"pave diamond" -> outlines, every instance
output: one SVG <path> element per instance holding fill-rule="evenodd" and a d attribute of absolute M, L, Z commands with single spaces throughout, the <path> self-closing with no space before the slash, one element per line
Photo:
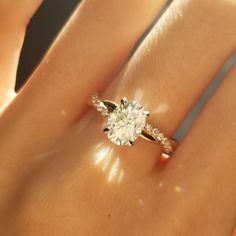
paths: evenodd
<path fill-rule="evenodd" d="M 114 143 L 118 145 L 132 145 L 133 143 L 138 137 L 141 133 L 146 123 L 146 119 L 148 115 L 148 112 L 136 101 L 127 101 L 126 99 L 122 99 L 121 104 L 117 106 L 113 112 L 108 116 L 107 126 L 104 130 L 110 140 Z"/>
<path fill-rule="evenodd" d="M 108 109 L 103 102 L 99 99 L 97 94 L 94 94 L 92 97 L 92 101 L 93 105 L 97 110 L 98 111 L 104 116 L 107 116 L 108 114 Z"/>

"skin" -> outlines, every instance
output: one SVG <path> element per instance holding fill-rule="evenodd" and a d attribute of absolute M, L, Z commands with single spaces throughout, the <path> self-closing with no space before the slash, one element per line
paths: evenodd
<path fill-rule="evenodd" d="M 132 148 L 113 145 L 102 132 L 106 121 L 88 105 L 90 96 L 95 91 L 101 92 L 102 97 L 117 101 L 124 96 L 139 100 L 150 112 L 150 122 L 156 125 L 168 136 L 172 135 L 229 55 L 236 49 L 236 2 L 232 0 L 186 0 L 175 0 L 147 36 L 129 61 L 126 61 L 137 40 L 154 19 L 163 5 L 165 1 L 123 0 L 85 0 L 75 12 L 31 77 L 29 81 L 13 100 L 9 95 L 13 91 L 16 68 L 26 26 L 30 17 L 39 5 L 39 1 L 21 1 L 16 4 L 14 0 L 0 3 L 1 31 L 1 51 L 5 54 L 0 59 L 0 80 L 2 113 L 0 119 L 0 187 L 0 234 L 9 236 L 43 235 L 136 235 L 161 235 L 232 236 L 236 220 L 236 149 L 235 145 L 236 141 L 236 67 L 234 66 L 202 111 L 170 160 L 164 163 L 158 160 L 162 150 L 160 146 L 138 139 Z M 6 31 L 10 24 L 12 30 Z"/>

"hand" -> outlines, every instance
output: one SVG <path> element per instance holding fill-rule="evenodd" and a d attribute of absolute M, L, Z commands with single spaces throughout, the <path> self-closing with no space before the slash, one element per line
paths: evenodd
<path fill-rule="evenodd" d="M 102 97 L 116 101 L 125 96 L 140 101 L 150 112 L 150 122 L 160 128 L 168 136 L 172 135 L 229 55 L 235 50 L 236 40 L 236 5 L 234 0 L 175 0 L 154 27 L 127 63 L 127 58 L 139 37 L 153 20 L 165 2 L 161 0 L 119 0 L 84 0 L 64 28 L 25 86 L 7 108 L 3 110 L 0 120 L 0 231 L 3 236 L 86 235 L 118 236 L 123 235 L 147 236 L 152 235 L 221 236 L 232 235 L 236 217 L 236 102 L 236 70 L 235 65 L 207 104 L 170 160 L 165 163 L 158 163 L 162 148 L 139 138 L 132 148 L 117 146 L 110 142 L 102 132 L 104 125 L 104 119 L 88 105 L 91 93 L 104 91 Z M 17 1 L 0 2 L 1 18 L 1 48 L 0 69 L 1 105 L 9 103 L 9 91 L 12 95 L 18 58 L 25 31 L 26 23 L 40 1 Z"/>

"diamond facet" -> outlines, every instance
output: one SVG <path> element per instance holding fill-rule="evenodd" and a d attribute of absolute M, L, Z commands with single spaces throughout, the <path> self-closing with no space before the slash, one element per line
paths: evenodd
<path fill-rule="evenodd" d="M 113 142 L 118 145 L 132 145 L 133 143 L 138 137 L 141 133 L 146 123 L 147 113 L 145 109 L 136 101 L 129 101 L 126 99 L 121 100 L 121 104 L 116 107 L 114 111 L 110 114 L 109 114 L 107 122 L 106 133 L 109 139 Z"/>

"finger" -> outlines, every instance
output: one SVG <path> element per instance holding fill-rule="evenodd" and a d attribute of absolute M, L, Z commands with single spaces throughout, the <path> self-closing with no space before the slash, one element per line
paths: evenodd
<path fill-rule="evenodd" d="M 235 145 L 236 141 L 236 106 L 235 102 L 236 98 L 236 85 L 235 81 L 236 73 L 236 65 L 225 79 L 220 87 L 204 108 L 199 117 L 181 144 L 176 152 L 175 158 L 168 164 L 162 172 L 156 173 L 158 180 L 162 183 L 163 187 L 158 197 L 158 205 L 157 212 L 166 206 L 163 212 L 159 217 L 161 224 L 167 221 L 174 227 L 168 229 L 166 235 L 171 235 L 175 232 L 179 231 L 184 232 L 188 231 L 192 235 L 232 235 L 236 218 L 236 174 L 235 170 L 236 160 L 236 149 Z M 174 215 L 178 216 L 178 220 L 174 219 Z"/>
<path fill-rule="evenodd" d="M 49 158 L 43 166 L 42 172 L 38 173 L 28 180 L 18 192 L 17 198 L 10 201 L 6 213 L 3 218 L 3 231 L 12 232 L 17 225 L 18 230 L 31 233 L 40 220 L 46 233 L 55 232 L 55 226 L 64 221 L 65 215 L 71 219 L 66 226 L 61 228 L 59 232 L 67 232 L 69 227 L 72 232 L 81 232 L 85 235 L 92 233 L 88 225 L 95 225 L 96 235 L 111 235 L 114 231 L 121 235 L 163 235 L 167 236 L 180 235 L 207 236 L 211 235 L 218 236 L 232 235 L 236 216 L 235 208 L 236 204 L 236 178 L 235 169 L 236 161 L 235 157 L 236 153 L 236 112 L 235 95 L 236 85 L 235 81 L 236 73 L 236 66 L 224 83 L 204 109 L 202 113 L 177 151 L 174 158 L 164 167 L 147 178 L 139 178 L 131 182 L 123 161 L 125 159 L 131 160 L 128 156 L 121 156 L 122 152 L 115 152 L 111 145 L 104 148 L 102 141 L 93 147 L 83 136 L 81 140 L 73 139 L 68 142 L 67 150 Z M 93 145 L 97 142 L 97 131 L 95 123 L 94 128 L 95 135 L 88 134 L 86 138 L 93 139 Z M 43 220 L 47 215 L 52 215 L 54 220 L 49 223 Z M 90 115 L 91 121 L 86 118 L 86 122 L 93 124 L 94 116 Z M 101 167 L 102 173 L 93 166 Z M 43 207 L 50 202 L 52 207 Z M 58 212 L 58 205 L 64 206 Z M 4 223 L 8 219 L 12 219 L 10 223 Z M 131 156 L 138 162 L 137 156 Z M 78 222 L 78 217 L 83 220 Z M 13 203 L 17 202 L 16 207 Z"/>
<path fill-rule="evenodd" d="M 150 117 L 148 121 L 161 130 L 166 135 L 171 136 L 183 119 L 202 93 L 228 56 L 231 54 L 235 46 L 236 32 L 232 20 L 235 16 L 236 9 L 231 6 L 230 2 L 220 1 L 214 1 L 214 4 L 209 6 L 209 2 L 203 1 L 176 1 L 170 7 L 168 11 L 164 14 L 151 33 L 143 43 L 132 59 L 115 81 L 106 91 L 102 98 L 113 100 L 117 102 L 123 97 L 136 100 L 143 104 L 146 109 L 150 111 Z M 127 162 L 132 174 L 137 175 L 138 170 L 145 173 L 149 173 L 155 165 L 162 148 L 157 145 L 152 145 L 144 140 L 137 140 L 138 143 L 128 151 L 126 147 L 124 153 L 120 156 L 135 156 L 135 158 L 126 158 L 121 161 Z M 86 137 L 95 147 L 98 140 L 106 140 L 105 135 L 99 132 L 104 127 L 98 114 L 89 114 L 96 117 L 91 124 L 85 126 L 86 118 L 80 125 L 85 127 L 79 136 L 83 137 L 78 142 L 86 142 Z M 114 153 L 119 152 L 120 147 L 114 147 Z M 208 12 L 202 21 L 202 12 Z M 88 137 L 92 134 L 98 135 L 95 138 Z M 224 18 L 219 17 L 224 12 Z M 103 145 L 110 145 L 107 142 Z"/>
<path fill-rule="evenodd" d="M 0 63 L 0 106 L 1 110 L 11 99 L 11 95 L 13 94 L 15 82 L 17 65 L 18 65 L 19 56 L 23 41 L 26 27 L 28 22 L 30 18 L 34 13 L 42 0 L 35 0 L 33 1 L 25 0 L 23 1 L 5 1 L 0 3 L 0 35 L 1 33 L 0 42 L 0 48 L 1 52 Z"/>
<path fill-rule="evenodd" d="M 28 139 L 30 134 L 35 133 L 37 135 L 31 143 L 32 147 L 39 146 L 40 142 L 46 143 L 48 139 L 51 140 L 82 115 L 87 105 L 85 101 L 92 91 L 102 88 L 117 73 L 124 62 L 135 43 L 148 25 L 155 17 L 164 1 L 160 0 L 156 1 L 133 0 L 128 2 L 124 0 L 118 2 L 113 0 L 106 1 L 88 0 L 82 2 L 81 6 L 77 9 L 64 29 L 34 74 L 29 82 L 2 118 L 2 124 L 4 124 L 4 128 L 9 134 L 9 125 L 15 134 L 16 128 L 21 135 L 25 135 L 23 139 Z M 19 112 L 23 115 L 13 124 L 6 125 L 7 120 L 9 120 Z M 37 126 L 32 124 L 37 122 Z"/>
<path fill-rule="evenodd" d="M 35 1 L 30 0 L 26 0 L 18 1 L 11 0 L 2 2 L 0 4 L 1 18 L 5 21 L 1 23 L 11 25 L 16 25 L 20 26 L 21 25 L 25 27 L 27 23 L 35 11 L 42 1 L 43 0 L 33 0 Z"/>

